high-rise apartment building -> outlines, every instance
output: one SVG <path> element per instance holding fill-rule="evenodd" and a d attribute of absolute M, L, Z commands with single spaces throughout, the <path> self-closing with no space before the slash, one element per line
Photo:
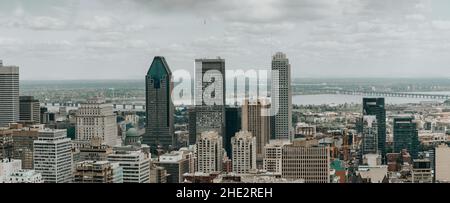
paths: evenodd
<path fill-rule="evenodd" d="M 9 123 L 16 123 L 19 119 L 19 67 L 15 66 L 4 66 L 1 60 L 0 62 L 0 127 L 7 127 Z"/>
<path fill-rule="evenodd" d="M 264 100 L 258 100 L 253 101 L 245 100 L 242 107 L 242 130 L 251 132 L 251 133 L 256 139 L 256 150 L 257 162 L 262 163 L 264 156 L 264 146 L 269 143 L 270 137 L 270 117 L 268 113 L 263 113 L 267 111 L 264 109 L 270 108 L 268 103 Z"/>
<path fill-rule="evenodd" d="M 232 139 L 232 150 L 233 154 L 232 163 L 232 171 L 237 174 L 244 174 L 248 173 L 252 170 L 256 170 L 256 137 L 253 136 L 251 132 L 245 131 L 239 131 Z"/>
<path fill-rule="evenodd" d="M 222 163 L 224 155 L 223 150 L 222 137 L 218 133 L 214 131 L 208 132 L 203 132 L 197 141 L 196 147 L 197 161 L 197 171 L 206 173 L 217 172 L 222 171 Z"/>
<path fill-rule="evenodd" d="M 33 154 L 34 158 L 34 169 L 38 172 L 42 174 L 42 177 L 45 183 L 66 183 L 71 182 L 72 176 L 72 165 L 71 142 L 70 138 L 67 138 L 67 130 L 54 130 L 47 129 L 39 131 L 39 135 L 38 140 L 35 140 L 33 148 L 34 152 Z"/>
<path fill-rule="evenodd" d="M 20 104 L 19 119 L 20 122 L 30 123 L 39 124 L 40 122 L 40 105 L 39 100 L 36 99 L 32 96 L 20 96 L 19 100 Z"/>
<path fill-rule="evenodd" d="M 271 106 L 273 111 L 274 117 L 274 133 L 276 139 L 292 139 L 291 135 L 292 121 L 292 99 L 291 76 L 291 65 L 289 64 L 289 60 L 284 53 L 278 52 L 272 57 L 272 72 L 271 99 L 272 101 Z"/>
<path fill-rule="evenodd" d="M 172 98 L 171 96 L 173 88 L 172 75 L 171 71 L 164 57 L 160 56 L 155 56 L 146 76 L 146 113 L 147 119 L 146 128 L 146 132 L 143 138 L 143 144 L 149 145 L 154 152 L 159 147 L 167 149 L 174 145 L 174 108 Z"/>
<path fill-rule="evenodd" d="M 116 122 L 116 115 L 113 110 L 113 106 L 110 104 L 106 104 L 104 100 L 99 98 L 93 98 L 82 104 L 81 105 L 76 114 L 76 140 L 77 140 L 88 144 L 93 137 L 100 137 L 104 143 L 110 146 L 114 146 L 118 143 L 116 143 L 118 135 L 117 130 L 118 130 Z"/>

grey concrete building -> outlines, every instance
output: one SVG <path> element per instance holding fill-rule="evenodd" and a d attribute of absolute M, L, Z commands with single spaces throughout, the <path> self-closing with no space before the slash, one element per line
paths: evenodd
<path fill-rule="evenodd" d="M 2 61 L 0 59 L 0 127 L 7 127 L 9 123 L 14 123 L 19 121 L 19 67 L 15 66 L 4 66 Z"/>
<path fill-rule="evenodd" d="M 38 172 L 42 173 L 42 177 L 45 183 L 67 183 L 71 182 L 72 176 L 72 165 L 71 142 L 70 138 L 67 138 L 67 130 L 54 130 L 46 129 L 39 131 L 39 139 L 34 141 L 34 169 Z"/>

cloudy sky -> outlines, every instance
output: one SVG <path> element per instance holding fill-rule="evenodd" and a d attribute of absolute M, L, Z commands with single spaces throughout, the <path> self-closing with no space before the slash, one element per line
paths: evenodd
<path fill-rule="evenodd" d="M 269 68 L 272 54 L 277 51 L 284 51 L 290 59 L 294 77 L 382 77 L 389 76 L 418 77 L 450 77 L 450 1 L 444 0 L 169 0 L 0 0 L 0 57 L 7 65 L 17 65 L 21 67 L 21 79 L 27 80 L 58 79 L 142 79 L 154 55 L 164 55 L 172 69 L 192 70 L 195 58 L 213 57 L 220 56 L 226 59 L 227 69 Z"/>

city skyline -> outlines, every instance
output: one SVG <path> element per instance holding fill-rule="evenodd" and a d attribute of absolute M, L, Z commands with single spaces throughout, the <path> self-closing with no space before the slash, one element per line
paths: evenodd
<path fill-rule="evenodd" d="M 441 74 L 449 64 L 450 18 L 448 11 L 450 3 L 444 0 L 356 1 L 351 0 L 319 1 L 306 0 L 298 2 L 284 1 L 233 1 L 216 0 L 211 2 L 193 1 L 121 1 L 111 5 L 104 0 L 86 1 L 44 1 L 33 3 L 17 0 L 0 2 L 0 55 L 6 64 L 15 64 L 21 67 L 21 75 L 24 80 L 37 79 L 141 79 L 140 75 L 150 63 L 153 55 L 164 55 L 174 70 L 194 70 L 193 59 L 205 57 L 212 58 L 218 56 L 225 58 L 229 69 L 270 68 L 270 56 L 280 49 L 276 47 L 286 47 L 282 51 L 289 55 L 293 66 L 292 78 L 303 77 L 385 77 L 393 75 L 404 77 L 447 77 Z M 84 75 L 91 70 L 97 70 L 107 74 L 95 75 Z"/>
<path fill-rule="evenodd" d="M 435 165 L 445 164 L 448 159 L 445 146 L 440 144 L 449 142 L 450 95 L 421 97 L 437 99 L 433 102 L 409 103 L 389 106 L 385 106 L 385 98 L 377 94 L 373 86 L 369 87 L 356 84 L 356 90 L 368 92 L 372 97 L 363 97 L 358 104 L 297 106 L 292 103 L 291 67 L 288 55 L 278 51 L 272 58 L 271 100 L 272 114 L 264 114 L 262 103 L 244 104 L 242 108 L 235 106 L 226 107 L 222 104 L 225 100 L 225 59 L 197 59 L 196 69 L 194 114 L 185 106 L 179 106 L 172 112 L 169 92 L 172 88 L 172 74 L 163 56 L 155 56 L 154 61 L 146 73 L 146 105 L 141 109 L 135 108 L 136 98 L 123 98 L 133 104 L 131 109 L 121 108 L 95 96 L 79 106 L 72 103 L 84 96 L 71 93 L 69 100 L 71 109 L 60 105 L 57 112 L 48 111 L 47 106 L 54 105 L 45 103 L 40 109 L 40 119 L 11 121 L 6 128 L 0 128 L 0 157 L 8 171 L 0 176 L 1 182 L 12 182 L 17 173 L 25 175 L 23 179 L 14 181 L 54 182 L 181 183 L 222 183 L 233 182 L 252 183 L 280 182 L 303 183 L 433 183 Z M 343 83 L 349 90 L 330 86 L 314 85 L 310 91 L 330 96 L 329 92 L 320 90 L 336 89 L 335 95 L 352 93 L 350 83 Z M 59 156 L 66 165 L 56 167 L 57 171 L 64 171 L 63 177 L 53 173 L 51 163 L 45 161 L 44 156 Z M 19 97 L 21 112 L 28 113 L 21 106 L 30 106 L 29 101 L 37 102 L 32 95 L 42 93 L 34 92 L 28 97 Z M 0 93 L 8 96 L 19 84 L 2 85 Z M 6 72 L 12 67 L 1 67 L 5 76 L 2 82 L 8 83 L 13 75 L 17 79 L 18 74 Z M 387 96 L 401 96 L 401 86 L 391 89 L 383 84 L 389 91 Z M 442 148 L 437 158 L 442 159 L 440 163 L 433 163 L 437 147 Z M 440 168 L 440 181 L 444 182 L 447 174 Z M 117 138 L 117 142 L 109 143 L 105 136 Z M 106 116 L 117 117 L 106 122 Z M 71 161 L 72 174 L 67 173 Z M 4 103 L 9 105 L 14 103 L 13 99 Z M 48 142 L 56 147 L 45 147 Z M 446 97 L 447 101 L 436 101 Z M 431 83 L 431 90 L 437 87 Z M 24 135 L 32 135 L 24 140 Z M 51 91 L 43 94 L 55 94 Z M 408 174 L 400 173 L 406 170 Z M 265 134 L 257 131 L 264 130 Z"/>
<path fill-rule="evenodd" d="M 160 0 L 121 0 L 111 4 L 104 0 L 69 0 L 26 3 L 20 0 L 9 3 L 0 1 L 0 183 L 191 183 L 172 191 L 177 198 L 259 197 L 266 198 L 282 194 L 273 183 L 450 183 L 450 79 L 449 70 L 439 68 L 450 64 L 450 16 L 441 9 L 450 5 L 442 0 L 301 0 L 240 0 Z M 244 183 L 236 187 L 224 185 L 219 193 L 211 183 Z"/>

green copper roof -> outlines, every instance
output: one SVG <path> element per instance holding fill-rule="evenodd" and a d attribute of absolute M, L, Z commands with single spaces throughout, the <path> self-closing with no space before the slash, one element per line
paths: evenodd
<path fill-rule="evenodd" d="M 343 162 L 340 160 L 336 160 L 338 159 L 334 160 L 335 161 L 331 162 L 331 166 L 330 166 L 331 168 L 336 170 L 337 171 L 344 171 L 345 169 L 345 167 L 343 167 Z"/>
<path fill-rule="evenodd" d="M 134 128 L 130 128 L 126 133 L 126 137 L 138 137 L 139 135 L 138 136 L 138 131 Z"/>
<path fill-rule="evenodd" d="M 147 75 L 154 79 L 161 79 L 165 77 L 166 75 L 170 74 L 170 70 L 164 57 L 160 56 L 156 56 L 153 61 L 148 71 Z"/>

